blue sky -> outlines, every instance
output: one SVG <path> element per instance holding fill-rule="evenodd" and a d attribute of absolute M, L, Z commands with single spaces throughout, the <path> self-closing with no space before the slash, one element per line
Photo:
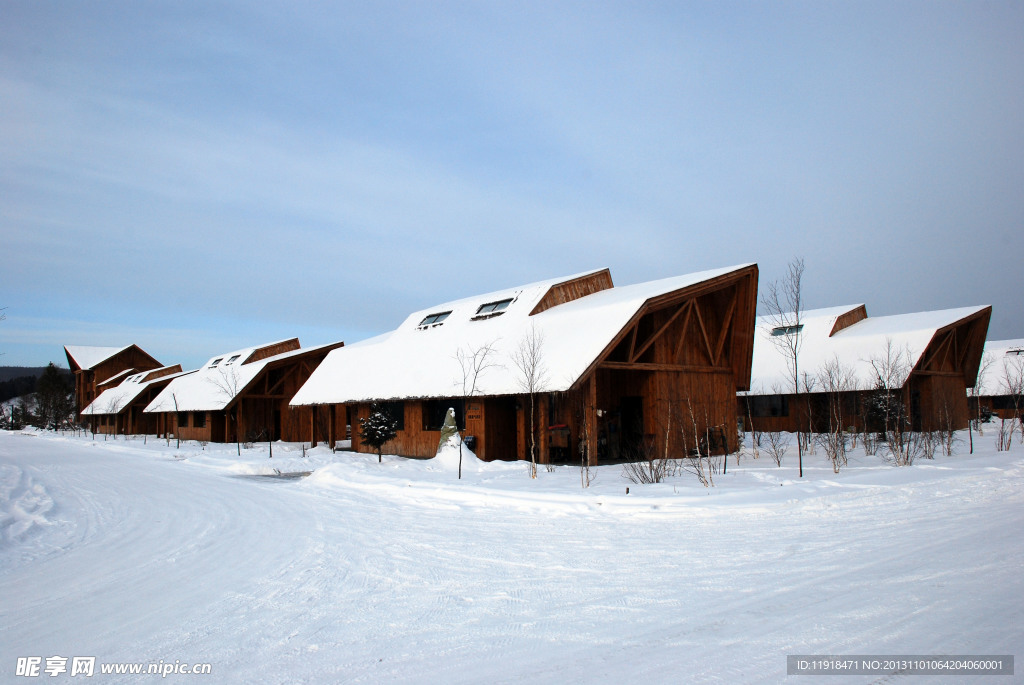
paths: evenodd
<path fill-rule="evenodd" d="M 140 345 L 162 361 L 193 367 L 218 352 L 297 335 L 305 344 L 357 340 L 393 328 L 410 312 L 436 302 L 607 265 L 622 285 L 744 262 L 759 263 L 762 283 L 778 278 L 794 255 L 806 259 L 804 294 L 808 308 L 865 302 L 871 315 L 993 304 L 990 338 L 1024 337 L 1020 279 L 1024 235 L 1024 2 L 710 2 L 706 3 L 498 2 L 61 2 L 1 0 L 0 14 L 0 287 L 2 364 L 64 363 L 62 344 Z"/>

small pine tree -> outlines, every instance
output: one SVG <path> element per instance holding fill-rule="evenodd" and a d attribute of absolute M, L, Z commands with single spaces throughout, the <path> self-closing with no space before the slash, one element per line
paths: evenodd
<path fill-rule="evenodd" d="M 369 418 L 360 419 L 360 437 L 363 443 L 377 449 L 379 464 L 382 460 L 382 446 L 397 436 L 397 420 L 380 408 L 377 404 L 372 404 Z"/>

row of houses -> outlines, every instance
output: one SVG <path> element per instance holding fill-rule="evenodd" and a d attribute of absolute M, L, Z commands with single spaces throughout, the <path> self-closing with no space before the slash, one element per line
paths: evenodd
<path fill-rule="evenodd" d="M 295 338 L 216 355 L 195 371 L 164 365 L 134 345 L 122 348 L 65 347 L 81 416 L 96 432 L 161 434 L 217 442 L 277 440 L 335 444 L 348 438 L 354 451 L 373 451 L 362 444 L 356 428 L 376 404 L 397 420 L 398 434 L 387 450 L 409 457 L 433 457 L 446 411 L 454 407 L 458 424 L 481 459 L 527 459 L 534 448 L 541 463 L 584 458 L 594 463 L 661 454 L 728 453 L 738 449 L 738 425 L 769 430 L 806 430 L 819 399 L 814 377 L 832 359 L 847 365 L 852 404 L 875 387 L 875 356 L 896 348 L 910 367 L 901 387 L 918 429 L 930 429 L 939 414 L 963 428 L 968 420 L 967 388 L 975 385 L 992 308 L 982 307 L 870 319 L 863 304 L 803 313 L 799 330 L 780 331 L 756 315 L 758 267 L 752 263 L 626 286 L 615 286 L 607 268 L 439 304 L 410 314 L 394 331 L 350 345 L 340 342 L 304 349 Z M 802 388 L 796 386 L 772 339 L 782 335 L 801 335 Z"/>

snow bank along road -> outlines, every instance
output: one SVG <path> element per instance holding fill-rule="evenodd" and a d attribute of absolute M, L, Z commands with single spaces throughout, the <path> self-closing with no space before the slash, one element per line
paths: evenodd
<path fill-rule="evenodd" d="M 96 656 L 97 663 L 134 662 L 211 663 L 213 675 L 170 675 L 169 680 L 227 683 L 776 682 L 786 680 L 786 654 L 1024 654 L 1024 451 L 955 456 L 900 469 L 867 458 L 838 476 L 811 468 L 806 482 L 794 482 L 791 470 L 747 459 L 709 494 L 686 478 L 661 486 L 633 486 L 628 498 L 617 468 L 602 468 L 596 489 L 581 491 L 577 472 L 565 467 L 531 482 L 519 465 L 474 466 L 463 481 L 426 463 L 317 450 L 309 460 L 274 457 L 274 466 L 309 464 L 313 477 L 287 481 L 237 476 L 270 464 L 265 455 L 236 457 L 234 445 L 173 448 L 159 442 L 92 441 L 44 434 L 0 433 L 0 682 L 32 682 L 14 675 L 17 656 Z M 160 677 L 97 675 L 92 681 L 143 683 Z M 834 682 L 882 682 L 873 678 L 842 677 Z"/>

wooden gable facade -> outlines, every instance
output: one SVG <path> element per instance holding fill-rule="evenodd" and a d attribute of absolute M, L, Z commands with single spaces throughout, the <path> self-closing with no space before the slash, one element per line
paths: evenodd
<path fill-rule="evenodd" d="M 638 458 L 652 454 L 682 457 L 696 452 L 727 453 L 737 450 L 735 392 L 749 387 L 757 290 L 758 266 L 752 264 L 686 287 L 658 294 L 647 299 L 568 389 L 558 392 L 540 392 L 532 399 L 524 393 L 460 397 L 413 397 L 379 403 L 399 421 L 399 435 L 384 447 L 388 452 L 404 456 L 428 458 L 436 454 L 444 412 L 455 407 L 458 423 L 478 457 L 485 460 L 530 459 L 531 442 L 535 444 L 540 463 L 588 461 L 592 464 Z M 359 421 L 370 416 L 370 402 L 324 405 L 313 411 L 321 436 L 332 444 L 344 437 L 344 425 L 350 424 L 352 450 L 373 452 L 359 440 Z M 607 270 L 551 288 L 529 315 L 585 299 L 613 287 Z"/>
<path fill-rule="evenodd" d="M 163 365 L 136 345 L 132 344 L 122 349 L 110 348 L 111 354 L 101 353 L 96 361 L 91 360 L 86 361 L 87 357 L 94 356 L 90 352 L 106 348 L 95 348 L 66 346 L 65 351 L 69 366 L 75 381 L 75 401 L 76 417 L 80 419 L 82 410 L 94 401 L 101 391 L 98 385 L 120 374 L 134 370 L 140 372 L 161 368 Z"/>
<path fill-rule="evenodd" d="M 991 306 L 974 315 L 938 330 L 921 356 L 904 387 L 905 401 L 911 409 L 914 430 L 930 431 L 948 427 L 958 430 L 967 428 L 969 417 L 967 388 L 975 387 L 991 316 Z"/>

